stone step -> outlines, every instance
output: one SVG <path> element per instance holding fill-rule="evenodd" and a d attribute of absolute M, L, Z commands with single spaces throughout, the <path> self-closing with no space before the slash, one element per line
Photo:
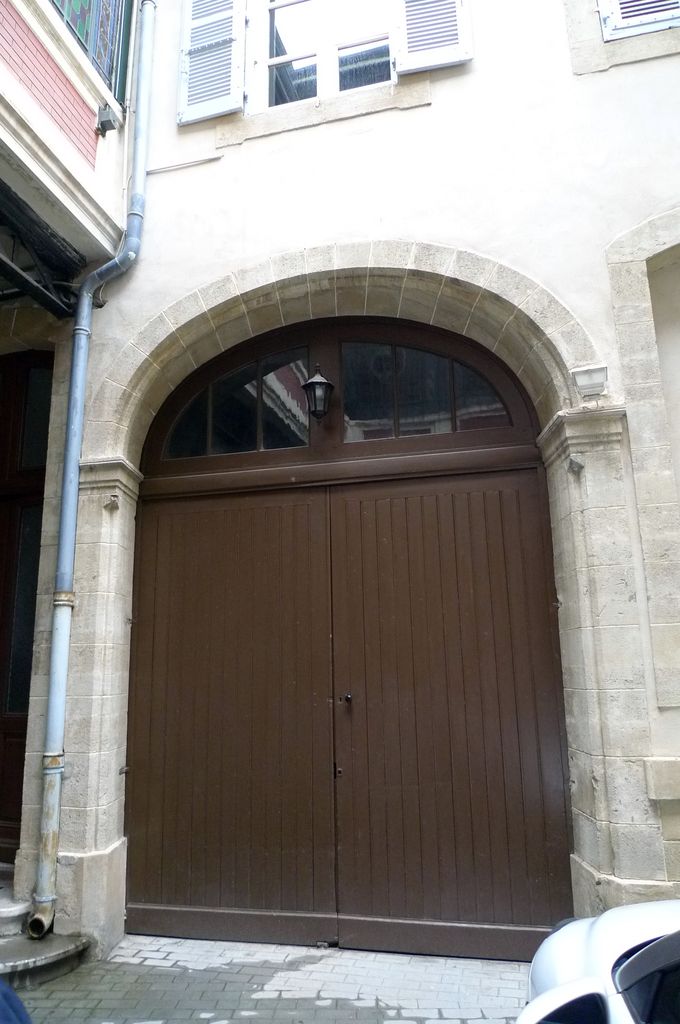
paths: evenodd
<path fill-rule="evenodd" d="M 0 939 L 0 977 L 9 984 L 18 989 L 30 988 L 71 971 L 79 965 L 89 945 L 89 940 L 78 936 L 66 936 L 49 934 L 42 939 L 35 940 L 23 935 L 18 935 Z"/>
<path fill-rule="evenodd" d="M 31 906 L 30 902 L 17 902 L 4 896 L 0 892 L 0 938 L 17 935 L 22 932 L 26 917 Z"/>
<path fill-rule="evenodd" d="M 13 900 L 13 867 L 9 865 L 0 865 L 0 937 L 5 937 L 21 933 L 25 918 L 30 908 L 30 902 L 21 902 Z"/>

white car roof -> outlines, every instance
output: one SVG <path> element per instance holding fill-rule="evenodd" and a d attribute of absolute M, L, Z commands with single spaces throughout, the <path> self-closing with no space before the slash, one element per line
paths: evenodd
<path fill-rule="evenodd" d="M 581 919 L 571 922 L 549 936 L 542 944 L 532 962 L 530 980 L 532 997 L 550 988 L 576 980 L 587 975 L 598 977 L 608 991 L 614 991 L 611 974 L 613 966 L 622 955 L 634 948 L 674 931 L 680 930 L 680 900 L 634 904 L 611 909 L 596 918 Z"/>

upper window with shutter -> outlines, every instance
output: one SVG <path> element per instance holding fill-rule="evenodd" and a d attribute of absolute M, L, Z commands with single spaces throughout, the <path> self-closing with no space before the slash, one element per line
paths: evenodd
<path fill-rule="evenodd" d="M 272 107 L 308 100 L 316 100 L 383 83 L 397 82 L 397 75 L 459 63 L 470 58 L 470 44 L 463 0 L 185 0 L 178 122 L 184 124 L 245 109 L 246 113 L 260 113 Z"/>
<path fill-rule="evenodd" d="M 680 27 L 680 0 L 599 0 L 599 10 L 603 36 L 605 41 L 676 27 Z"/>
<path fill-rule="evenodd" d="M 184 34 L 181 56 L 178 123 L 183 124 L 242 110 L 244 97 L 243 66 L 243 52 L 245 29 L 245 0 L 185 0 Z"/>

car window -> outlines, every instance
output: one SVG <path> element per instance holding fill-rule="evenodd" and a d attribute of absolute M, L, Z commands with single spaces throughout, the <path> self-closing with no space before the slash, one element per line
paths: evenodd
<path fill-rule="evenodd" d="M 621 992 L 630 1010 L 634 1021 L 638 1024 L 680 1024 L 680 932 L 674 932 L 629 952 L 615 967 L 613 976 L 616 988 Z"/>
<path fill-rule="evenodd" d="M 650 1024 L 680 1024 L 680 964 L 676 967 L 662 974 L 656 989 L 652 1013 L 650 1019 Z"/>
<path fill-rule="evenodd" d="M 587 994 L 561 1006 L 541 1019 L 540 1024 L 585 1024 L 607 1024 L 607 1013 L 603 1001 L 598 994 Z"/>

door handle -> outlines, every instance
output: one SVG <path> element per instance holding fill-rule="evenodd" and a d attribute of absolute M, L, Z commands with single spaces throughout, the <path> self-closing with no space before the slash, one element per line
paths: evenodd
<path fill-rule="evenodd" d="M 350 704 L 351 704 L 352 700 L 352 694 L 348 692 L 349 693 L 345 693 L 344 697 L 342 699 L 345 703 Z"/>

